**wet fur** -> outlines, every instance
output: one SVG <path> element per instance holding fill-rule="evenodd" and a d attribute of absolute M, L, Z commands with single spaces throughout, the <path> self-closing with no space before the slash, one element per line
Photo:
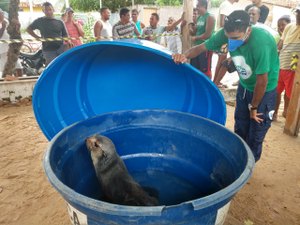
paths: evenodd
<path fill-rule="evenodd" d="M 99 135 L 95 135 L 86 139 L 86 145 L 91 154 L 92 159 L 97 177 L 101 185 L 103 193 L 108 201 L 112 203 L 124 205 L 139 206 L 153 206 L 158 205 L 158 201 L 156 198 L 152 197 L 136 182 L 133 179 L 129 174 L 126 167 L 124 163 L 117 153 L 114 145 L 110 139 L 106 137 Z"/>

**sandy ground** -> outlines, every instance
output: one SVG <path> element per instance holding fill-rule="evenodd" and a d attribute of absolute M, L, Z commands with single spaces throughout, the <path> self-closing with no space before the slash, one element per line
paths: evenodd
<path fill-rule="evenodd" d="M 0 224 L 44 225 L 50 225 L 70 224 L 67 212 L 66 203 L 48 182 L 42 167 L 43 156 L 48 143 L 35 121 L 31 106 L 0 107 L 0 206 Z M 289 225 L 300 224 L 300 138 L 294 138 L 283 134 L 284 119 L 279 117 L 279 122 L 274 123 L 265 140 L 263 155 L 256 167 L 253 175 L 248 183 L 235 197 L 231 205 L 225 225 L 251 224 L 264 225 L 273 224 L 280 225 L 284 224 Z M 233 107 L 228 106 L 228 119 L 226 127 L 233 129 Z"/>

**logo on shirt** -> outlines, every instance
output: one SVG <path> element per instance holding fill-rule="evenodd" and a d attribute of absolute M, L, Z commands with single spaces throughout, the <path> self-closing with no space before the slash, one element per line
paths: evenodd
<path fill-rule="evenodd" d="M 252 71 L 251 67 L 247 64 L 244 57 L 242 56 L 236 56 L 232 57 L 232 59 L 234 63 L 236 68 L 239 75 L 242 79 L 247 79 L 252 75 Z"/>
<path fill-rule="evenodd" d="M 197 26 L 204 26 L 205 24 L 205 22 L 203 21 L 199 21 L 197 24 Z"/>

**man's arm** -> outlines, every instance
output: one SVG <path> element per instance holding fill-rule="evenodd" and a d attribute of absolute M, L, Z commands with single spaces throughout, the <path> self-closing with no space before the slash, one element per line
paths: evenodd
<path fill-rule="evenodd" d="M 103 26 L 101 22 L 97 21 L 94 26 L 94 35 L 96 39 L 96 40 L 100 40 L 101 39 L 100 35 L 103 28 Z"/>
<path fill-rule="evenodd" d="M 85 34 L 83 29 L 81 25 L 78 21 L 74 21 L 74 24 L 76 27 L 80 36 L 83 37 L 84 37 Z"/>
<path fill-rule="evenodd" d="M 186 51 L 184 54 L 173 54 L 172 57 L 175 63 L 184 63 L 188 61 L 188 59 L 195 58 L 195 57 L 203 52 L 207 51 L 207 49 L 204 42 L 202 44 L 195 46 Z"/>
<path fill-rule="evenodd" d="M 224 27 L 225 19 L 226 16 L 224 14 L 220 14 L 220 27 Z"/>
<path fill-rule="evenodd" d="M 37 38 L 42 38 L 36 34 L 30 26 L 28 27 L 27 27 L 26 31 L 33 37 L 39 39 Z"/>
<path fill-rule="evenodd" d="M 64 22 L 60 21 L 62 22 L 62 37 L 68 37 L 69 36 L 65 25 Z"/>
<path fill-rule="evenodd" d="M 183 21 L 185 13 L 182 13 L 182 14 L 181 18 L 176 21 L 170 25 L 166 26 L 165 29 L 167 31 L 169 31 L 173 29 Z"/>
<path fill-rule="evenodd" d="M 203 35 L 192 37 L 193 41 L 200 40 L 205 40 L 209 38 L 212 34 L 213 30 L 214 30 L 215 20 L 213 16 L 209 16 L 207 19 L 205 33 L 201 34 Z"/>
<path fill-rule="evenodd" d="M 189 31 L 190 35 L 193 35 L 191 36 L 195 35 L 197 30 L 196 29 L 196 25 L 194 23 L 190 23 L 188 24 L 189 28 Z"/>
<path fill-rule="evenodd" d="M 116 25 L 115 27 L 114 25 L 112 29 L 113 39 L 118 39 L 119 35 L 116 29 Z"/>
<path fill-rule="evenodd" d="M 256 76 L 256 84 L 254 90 L 252 99 L 251 103 L 252 107 L 258 107 L 265 93 L 268 81 L 268 73 L 263 73 L 265 74 L 257 75 Z M 263 122 L 263 119 L 258 116 L 263 114 L 261 113 L 257 113 L 257 109 L 254 110 L 250 110 L 250 118 L 255 120 L 257 123 Z"/>
<path fill-rule="evenodd" d="M 284 40 L 280 39 L 277 45 L 278 52 L 280 52 L 283 46 L 283 41 Z"/>

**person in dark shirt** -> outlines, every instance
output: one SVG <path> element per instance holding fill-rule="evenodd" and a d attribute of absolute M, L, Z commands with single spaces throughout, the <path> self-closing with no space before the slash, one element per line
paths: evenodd
<path fill-rule="evenodd" d="M 260 16 L 258 22 L 262 23 L 266 23 L 265 22 L 268 16 L 269 12 L 269 8 L 265 5 L 262 4 L 262 0 L 252 0 L 252 3 L 254 4 L 251 4 L 247 6 L 246 5 L 245 11 L 248 12 L 251 7 L 255 6 L 259 8 L 260 10 Z"/>
<path fill-rule="evenodd" d="M 57 38 L 68 37 L 68 35 L 63 21 L 54 18 L 54 9 L 51 3 L 45 2 L 42 6 L 45 16 L 39 18 L 35 20 L 28 26 L 27 31 L 29 34 L 35 38 Z M 59 55 L 64 52 L 64 40 L 54 41 L 43 42 L 42 47 L 44 57 L 46 61 L 46 66 L 55 58 Z M 36 29 L 40 31 L 41 37 L 34 32 Z M 67 43 L 71 45 L 70 41 Z"/>

